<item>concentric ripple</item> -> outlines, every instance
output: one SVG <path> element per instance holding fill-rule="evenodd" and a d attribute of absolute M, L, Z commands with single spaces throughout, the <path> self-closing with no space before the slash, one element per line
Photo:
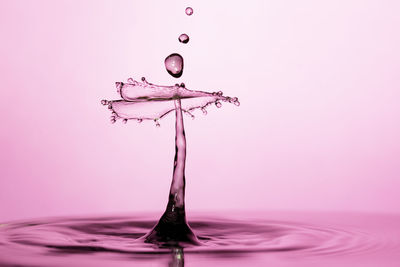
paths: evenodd
<path fill-rule="evenodd" d="M 75 256 L 79 263 L 83 257 L 90 262 L 118 258 L 122 260 L 129 256 L 130 261 L 136 257 L 153 254 L 158 255 L 171 253 L 171 249 L 159 248 L 151 244 L 144 243 L 141 238 L 158 222 L 149 216 L 131 217 L 117 217 L 106 217 L 84 218 L 76 217 L 48 219 L 9 223 L 0 225 L 0 260 L 1 266 L 9 266 L 13 263 L 34 262 L 39 266 L 46 266 L 45 262 L 55 266 L 63 266 L 61 259 L 68 256 L 70 262 Z M 279 220 L 236 220 L 211 217 L 202 217 L 202 219 L 192 218 L 189 223 L 201 242 L 202 246 L 194 246 L 179 248 L 187 254 L 197 253 L 217 256 L 227 254 L 235 255 L 253 253 L 281 253 L 300 258 L 308 257 L 354 255 L 377 253 L 381 250 L 399 249 L 399 240 L 391 240 L 367 231 L 352 227 L 343 228 L 302 222 Z"/>

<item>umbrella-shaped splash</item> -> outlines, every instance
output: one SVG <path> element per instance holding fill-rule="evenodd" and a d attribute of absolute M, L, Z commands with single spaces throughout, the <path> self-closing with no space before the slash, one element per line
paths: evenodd
<path fill-rule="evenodd" d="M 196 91 L 187 89 L 183 83 L 170 86 L 166 86 L 156 85 L 148 82 L 143 77 L 141 82 L 129 78 L 126 83 L 122 82 L 116 82 L 117 90 L 122 99 L 112 101 L 104 100 L 101 103 L 108 106 L 112 113 L 111 122 L 121 119 L 124 123 L 130 120 L 136 120 L 140 122 L 144 120 L 153 120 L 158 124 L 160 119 L 172 111 L 176 109 L 175 101 L 180 99 L 182 111 L 192 116 L 191 111 L 201 109 L 203 113 L 207 113 L 206 109 L 209 105 L 214 104 L 218 107 L 221 107 L 221 102 L 228 102 L 237 105 L 241 105 L 236 97 L 232 97 L 224 96 L 222 92 L 212 92 Z"/>

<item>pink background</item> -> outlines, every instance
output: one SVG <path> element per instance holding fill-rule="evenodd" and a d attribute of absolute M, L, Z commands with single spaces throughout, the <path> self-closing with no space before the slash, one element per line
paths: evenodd
<path fill-rule="evenodd" d="M 114 82 L 144 76 L 152 83 L 169 84 L 184 81 L 189 89 L 214 91 L 221 90 L 227 95 L 240 97 L 240 108 L 225 103 L 222 109 L 210 108 L 207 117 L 197 111 L 195 120 L 185 117 L 188 147 L 187 168 L 187 210 L 194 211 L 240 210 L 327 210 L 382 212 L 400 212 L 400 81 L 399 77 L 400 63 L 400 2 L 395 0 L 283 1 L 157 1 L 41 0 L 31 1 L 0 1 L 1 130 L 0 135 L 0 220 L 46 216 L 151 211 L 163 212 L 165 206 L 171 177 L 174 152 L 174 132 L 172 115 L 161 121 L 161 128 L 156 128 L 153 123 L 109 124 L 109 110 L 100 105 L 100 99 L 117 99 Z M 172 52 L 181 53 L 185 59 L 184 77 L 177 80 L 169 76 L 163 66 L 163 59 Z M 192 38 L 187 45 L 180 44 L 177 39 L 183 31 Z M 187 5 L 194 7 L 194 16 L 188 17 L 183 13 Z"/>

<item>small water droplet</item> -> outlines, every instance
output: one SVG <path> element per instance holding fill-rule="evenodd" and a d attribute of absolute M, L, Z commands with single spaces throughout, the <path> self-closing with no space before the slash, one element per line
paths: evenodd
<path fill-rule="evenodd" d="M 108 105 L 108 109 L 112 110 L 112 104 L 110 102 Z"/>
<path fill-rule="evenodd" d="M 217 94 L 218 96 L 222 96 L 223 94 L 223 92 L 222 91 L 218 91 Z"/>
<path fill-rule="evenodd" d="M 156 127 L 160 127 L 160 123 L 158 122 L 156 122 Z"/>
<path fill-rule="evenodd" d="M 234 100 L 234 105 L 239 106 L 240 106 L 240 103 L 237 99 L 235 102 Z"/>
<path fill-rule="evenodd" d="M 101 104 L 103 105 L 107 105 L 108 103 L 108 101 L 106 100 L 101 100 Z"/>
<path fill-rule="evenodd" d="M 125 125 L 128 121 L 128 119 L 123 119 L 122 123 L 123 122 Z"/>
<path fill-rule="evenodd" d="M 143 82 L 147 80 L 146 79 L 145 77 L 141 77 L 141 79 Z"/>
<path fill-rule="evenodd" d="M 217 95 L 217 92 L 213 92 L 212 95 L 215 96 Z"/>
<path fill-rule="evenodd" d="M 176 78 L 178 78 L 182 76 L 184 64 L 183 57 L 175 52 L 167 57 L 166 58 L 164 62 L 167 72 L 172 76 Z"/>
<path fill-rule="evenodd" d="M 189 36 L 186 34 L 181 34 L 178 39 L 179 41 L 180 42 L 185 44 L 189 42 Z"/>
<path fill-rule="evenodd" d="M 140 123 L 144 120 L 141 119 L 137 119 L 137 122 Z"/>
<path fill-rule="evenodd" d="M 128 83 L 134 83 L 134 82 L 133 78 L 129 78 L 127 79 Z"/>
<path fill-rule="evenodd" d="M 193 13 L 193 9 L 191 7 L 187 7 L 185 10 L 185 13 L 189 16 L 191 16 Z"/>
<path fill-rule="evenodd" d="M 116 82 L 115 85 L 116 83 L 117 92 L 120 93 L 120 91 L 122 88 L 123 87 L 123 83 L 121 82 Z"/>
<path fill-rule="evenodd" d="M 204 115 L 207 115 L 207 110 L 205 108 L 201 108 L 201 112 L 202 111 Z"/>
<path fill-rule="evenodd" d="M 185 88 L 185 83 L 181 83 L 180 86 L 181 87 Z"/>
<path fill-rule="evenodd" d="M 113 125 L 116 121 L 116 117 L 115 116 L 111 116 L 110 119 L 110 121 Z"/>
<path fill-rule="evenodd" d="M 215 104 L 217 108 L 221 108 L 222 107 L 222 103 L 218 101 L 216 101 Z"/>

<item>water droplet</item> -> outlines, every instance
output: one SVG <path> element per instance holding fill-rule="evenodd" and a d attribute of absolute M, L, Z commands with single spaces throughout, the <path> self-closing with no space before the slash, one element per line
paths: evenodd
<path fill-rule="evenodd" d="M 221 108 L 222 107 L 222 103 L 218 101 L 216 101 L 215 104 L 217 108 Z"/>
<path fill-rule="evenodd" d="M 123 83 L 121 82 L 116 82 L 115 85 L 116 83 L 117 92 L 119 93 L 122 87 L 123 87 Z"/>
<path fill-rule="evenodd" d="M 141 79 L 144 83 L 146 80 L 146 78 L 145 77 L 141 77 Z"/>
<path fill-rule="evenodd" d="M 239 106 L 240 106 L 240 103 L 237 99 L 235 102 L 234 100 L 234 105 Z"/>
<path fill-rule="evenodd" d="M 222 91 L 218 91 L 217 94 L 218 96 L 222 96 L 223 94 L 223 92 Z"/>
<path fill-rule="evenodd" d="M 185 44 L 189 42 L 189 36 L 186 34 L 181 34 L 178 39 L 179 41 L 180 42 Z"/>
<path fill-rule="evenodd" d="M 156 127 L 160 127 L 160 123 L 158 122 L 156 122 Z"/>
<path fill-rule="evenodd" d="M 185 88 L 185 83 L 181 83 L 180 86 L 181 87 Z"/>
<path fill-rule="evenodd" d="M 191 16 L 193 13 L 193 9 L 191 7 L 187 7 L 185 10 L 185 13 L 189 16 Z"/>
<path fill-rule="evenodd" d="M 108 108 L 108 109 L 112 110 L 112 105 L 109 101 Z"/>
<path fill-rule="evenodd" d="M 137 119 L 137 122 L 140 123 L 144 120 L 141 119 Z"/>
<path fill-rule="evenodd" d="M 110 121 L 113 125 L 116 121 L 116 117 L 115 116 L 111 116 L 110 119 Z"/>
<path fill-rule="evenodd" d="M 166 68 L 166 69 L 170 75 L 176 78 L 177 78 L 181 77 L 183 72 L 184 62 L 182 56 L 176 53 L 174 53 L 166 57 L 166 58 L 164 63 Z"/>
<path fill-rule="evenodd" d="M 207 115 L 207 110 L 205 108 L 201 108 L 201 112 L 202 111 L 204 115 Z"/>
<path fill-rule="evenodd" d="M 123 119 L 122 123 L 123 122 L 125 125 L 127 123 L 128 119 Z"/>
<path fill-rule="evenodd" d="M 101 100 L 101 104 L 103 105 L 107 105 L 108 103 L 108 101 L 106 100 Z"/>
<path fill-rule="evenodd" d="M 133 78 L 129 78 L 127 79 L 128 83 L 134 83 L 134 82 Z"/>

